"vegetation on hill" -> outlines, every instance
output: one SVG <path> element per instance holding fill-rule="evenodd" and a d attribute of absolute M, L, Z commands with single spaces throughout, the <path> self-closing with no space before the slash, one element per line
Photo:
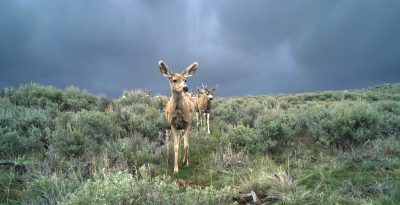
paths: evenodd
<path fill-rule="evenodd" d="M 390 84 L 357 90 L 313 92 L 314 93 L 218 98 L 214 100 L 214 108 L 211 118 L 211 135 L 199 130 L 194 126 L 190 136 L 189 167 L 183 167 L 177 175 L 172 175 L 172 165 L 167 171 L 166 154 L 159 128 L 166 127 L 166 121 L 159 101 L 140 90 L 126 91 L 123 98 L 111 99 L 92 95 L 73 86 L 63 90 L 50 86 L 27 84 L 17 89 L 9 88 L 0 90 L 0 203 L 19 204 L 238 204 L 251 203 L 252 199 L 243 193 L 255 193 L 260 203 L 296 204 L 396 204 L 400 199 L 400 84 Z M 172 163 L 172 153 L 168 156 Z"/>

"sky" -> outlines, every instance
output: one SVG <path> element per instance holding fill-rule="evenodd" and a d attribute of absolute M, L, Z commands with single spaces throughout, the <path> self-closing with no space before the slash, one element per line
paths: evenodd
<path fill-rule="evenodd" d="M 124 90 L 151 89 L 153 94 L 170 94 L 169 83 L 159 72 L 158 63 L 162 59 L 173 72 L 180 72 L 195 61 L 199 63 L 198 71 L 186 82 L 193 91 L 203 83 L 211 87 L 219 85 L 216 96 L 261 95 L 276 93 L 290 93 L 361 88 L 380 84 L 400 82 L 400 1 L 396 0 L 303 0 L 299 1 L 279 0 L 254 0 L 250 1 L 228 0 L 135 0 L 0 0 L 0 88 L 13 87 L 32 82 L 64 88 L 75 85 L 94 94 L 118 97 Z"/>

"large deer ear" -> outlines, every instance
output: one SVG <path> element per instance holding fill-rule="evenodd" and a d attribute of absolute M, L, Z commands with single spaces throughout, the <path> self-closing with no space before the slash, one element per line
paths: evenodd
<path fill-rule="evenodd" d="M 159 61 L 159 67 L 161 74 L 168 78 L 169 78 L 173 75 L 172 74 L 168 67 L 163 61 Z"/>
<path fill-rule="evenodd" d="M 196 72 L 198 65 L 197 61 L 196 63 L 195 61 L 194 63 L 187 67 L 181 74 L 182 76 L 186 77 L 190 77 Z"/>

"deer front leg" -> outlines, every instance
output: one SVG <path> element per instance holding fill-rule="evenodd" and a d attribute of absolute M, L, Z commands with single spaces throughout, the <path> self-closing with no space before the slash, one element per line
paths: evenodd
<path fill-rule="evenodd" d="M 206 128 L 206 117 L 207 113 L 203 113 L 202 116 L 202 122 L 203 120 L 202 127 L 204 131 Z"/>
<path fill-rule="evenodd" d="M 200 123 L 199 130 L 201 130 L 203 125 L 203 121 L 201 120 L 203 120 L 202 116 L 203 116 L 202 112 L 199 112 L 199 119 Z"/>
<path fill-rule="evenodd" d="M 173 131 L 174 143 L 174 170 L 174 174 L 178 173 L 179 169 L 178 167 L 179 151 L 179 132 L 173 128 L 172 131 Z"/>
<path fill-rule="evenodd" d="M 189 136 L 188 136 L 189 134 L 190 126 L 184 130 L 184 153 L 183 164 L 187 166 L 189 166 L 188 156 L 189 144 Z"/>
<path fill-rule="evenodd" d="M 208 134 L 210 134 L 210 128 L 209 123 L 210 113 L 207 113 L 207 124 Z"/>
<path fill-rule="evenodd" d="M 168 174 L 169 162 L 169 149 L 170 141 L 169 130 L 166 130 L 165 140 L 166 148 L 166 159 L 167 157 L 166 162 L 167 166 L 166 167 L 166 174 Z"/>

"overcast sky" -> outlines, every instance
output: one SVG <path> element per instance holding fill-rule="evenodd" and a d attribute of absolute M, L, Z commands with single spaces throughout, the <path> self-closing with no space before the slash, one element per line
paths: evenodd
<path fill-rule="evenodd" d="M 400 82 L 400 0 L 312 0 L 308 1 L 262 0 L 247 1 L 222 0 L 182 0 L 178 1 L 148 0 L 0 0 L 0 87 L 17 87 L 22 83 L 34 82 L 64 88 L 70 85 L 75 85 L 92 93 L 116 97 L 125 89 L 147 88 L 156 93 L 170 93 L 167 81 L 158 71 L 158 60 L 164 60 L 174 72 L 179 72 L 196 60 L 199 64 L 197 73 L 188 80 L 189 87 L 195 89 L 203 83 L 211 86 L 220 85 L 216 94 L 221 96 L 240 95 L 259 95 L 273 93 L 290 93 L 311 91 L 359 88 L 385 83 Z"/>

